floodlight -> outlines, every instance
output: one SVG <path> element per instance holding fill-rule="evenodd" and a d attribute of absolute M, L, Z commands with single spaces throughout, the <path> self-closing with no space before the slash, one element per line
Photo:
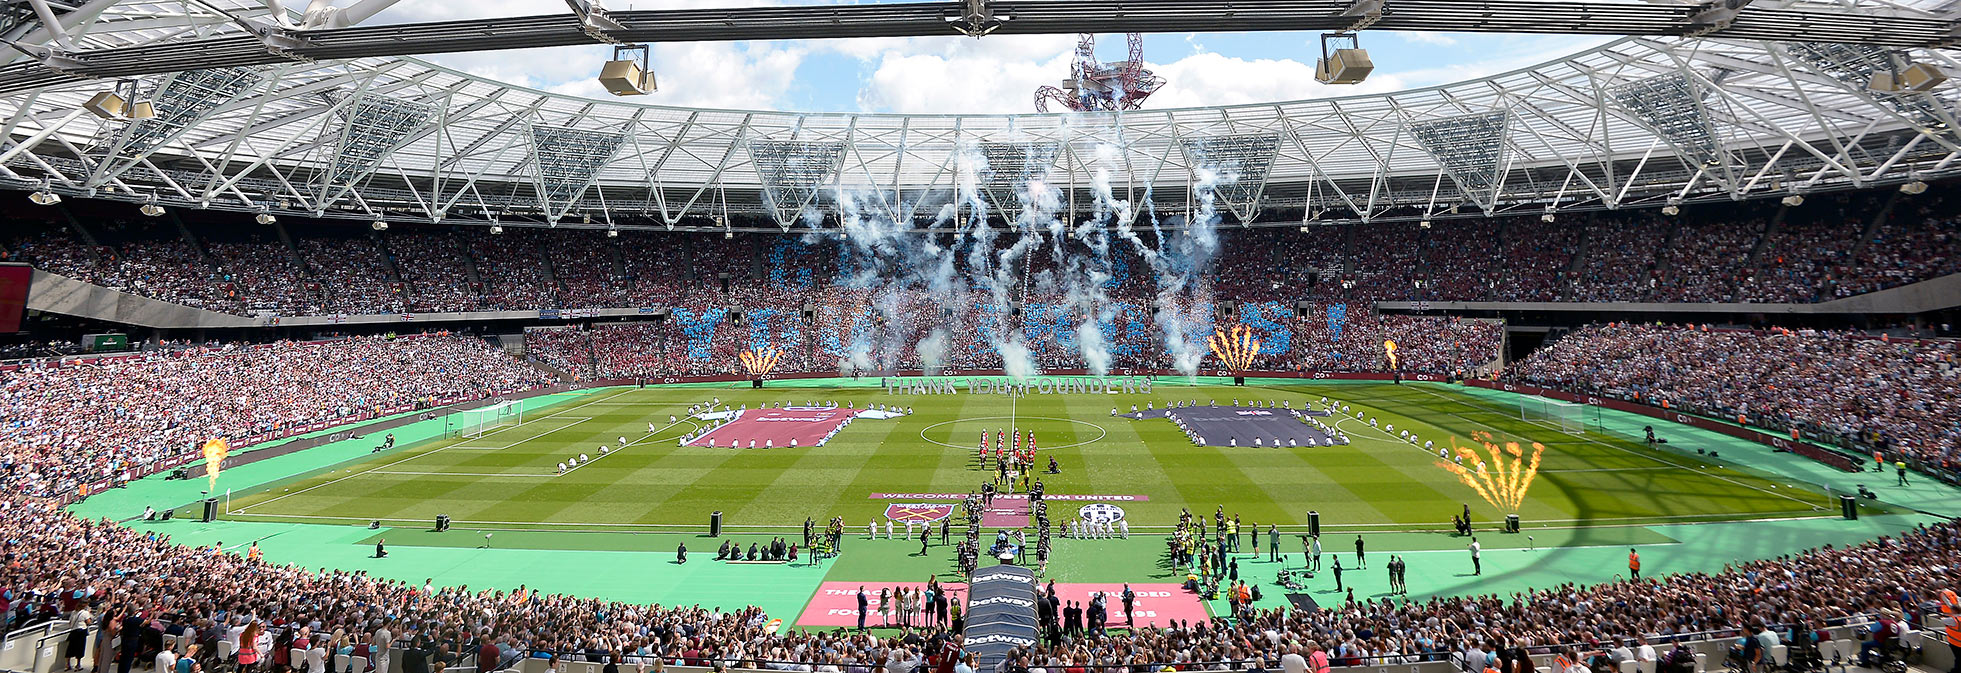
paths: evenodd
<path fill-rule="evenodd" d="M 1432 226 L 1432 222 L 1428 219 L 1424 219 L 1420 221 L 1419 225 L 1421 229 L 1430 229 Z"/>
<path fill-rule="evenodd" d="M 117 119 L 121 117 L 124 110 L 127 106 L 127 102 L 113 91 L 103 91 L 95 94 L 83 103 L 83 108 L 101 119 Z"/>
<path fill-rule="evenodd" d="M 385 221 L 381 220 L 376 220 L 371 223 L 371 228 L 375 231 L 385 231 L 389 228 L 389 224 Z"/>
<path fill-rule="evenodd" d="M 1901 193 L 1912 195 L 1918 195 L 1927 191 L 1928 185 L 1923 181 L 1916 180 L 1902 184 L 1899 189 Z"/>
<path fill-rule="evenodd" d="M 657 90 L 655 77 L 650 67 L 650 46 L 642 44 L 615 45 L 613 58 L 603 65 L 598 80 L 609 92 L 617 96 L 643 95 Z M 628 55 L 638 52 L 638 61 Z"/>
<path fill-rule="evenodd" d="M 277 217 L 267 212 L 260 212 L 254 218 L 257 223 L 263 225 L 271 225 L 277 222 Z"/>
<path fill-rule="evenodd" d="M 153 194 L 144 205 L 139 208 L 139 211 L 142 215 L 150 217 L 158 217 L 164 214 L 165 210 L 158 204 L 155 196 Z"/>
<path fill-rule="evenodd" d="M 1541 215 L 1541 221 L 1547 223 L 1553 223 L 1556 219 L 1555 215 L 1549 212 Z"/>
<path fill-rule="evenodd" d="M 617 238 L 619 233 L 617 229 L 613 228 L 609 228 L 607 231 L 606 236 L 610 238 Z"/>
<path fill-rule="evenodd" d="M 83 103 L 83 108 L 101 119 L 115 119 L 136 120 L 149 119 L 155 116 L 154 105 L 147 101 L 136 101 L 136 79 L 120 80 L 110 91 L 98 92 Z"/>
<path fill-rule="evenodd" d="M 1938 68 L 1930 64 L 1920 63 L 1893 70 L 1876 70 L 1871 76 L 1867 88 L 1872 91 L 1893 93 L 1908 92 L 1928 92 L 1948 79 L 1947 75 Z"/>
<path fill-rule="evenodd" d="M 61 203 L 62 199 L 59 194 L 54 193 L 43 188 L 30 194 L 29 197 L 30 201 L 38 205 L 48 206 Z"/>
<path fill-rule="evenodd" d="M 1781 202 L 1784 206 L 1793 207 L 1801 206 L 1805 201 L 1803 196 L 1798 194 L 1792 194 L 1782 198 Z"/>
<path fill-rule="evenodd" d="M 1665 215 L 1672 216 L 1679 215 L 1680 211 L 1678 206 L 1672 204 L 1666 205 L 1660 211 Z"/>
<path fill-rule="evenodd" d="M 503 227 L 498 224 L 492 224 L 489 228 L 490 234 L 499 234 L 503 233 Z"/>
<path fill-rule="evenodd" d="M 1360 48 L 1358 35 L 1354 33 L 1322 33 L 1322 55 L 1316 65 L 1316 80 L 1326 84 L 1356 84 L 1364 81 L 1374 68 L 1367 51 Z"/>

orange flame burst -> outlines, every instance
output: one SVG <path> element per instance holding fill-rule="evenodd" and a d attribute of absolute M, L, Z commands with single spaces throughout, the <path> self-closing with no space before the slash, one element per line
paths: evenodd
<path fill-rule="evenodd" d="M 201 451 L 204 458 L 208 480 L 207 491 L 215 490 L 215 482 L 219 475 L 223 460 L 229 455 L 229 445 L 223 438 L 215 438 L 202 443 Z"/>
<path fill-rule="evenodd" d="M 1253 331 L 1244 325 L 1234 326 L 1230 333 L 1222 329 L 1218 330 L 1207 340 L 1212 352 L 1229 370 L 1240 371 L 1249 369 L 1253 360 L 1260 352 L 1261 342 L 1253 336 Z"/>
<path fill-rule="evenodd" d="M 1398 369 L 1398 365 L 1397 344 L 1392 340 L 1384 340 L 1384 347 L 1391 370 Z"/>
<path fill-rule="evenodd" d="M 760 376 L 769 374 L 776 366 L 781 354 L 778 350 L 767 346 L 757 351 L 745 351 L 740 354 L 741 362 L 751 375 Z"/>
<path fill-rule="evenodd" d="M 1463 459 L 1463 464 L 1446 460 L 1437 460 L 1437 465 L 1452 473 L 1494 507 L 1511 512 L 1518 511 L 1536 475 L 1545 446 L 1536 442 L 1529 444 L 1532 450 L 1528 459 L 1518 442 L 1496 443 L 1490 433 L 1472 433 L 1472 439 L 1480 443 L 1489 457 L 1482 455 L 1473 447 L 1458 446 L 1453 436 L 1451 448 L 1454 454 Z M 1475 465 L 1474 469 L 1465 465 Z"/>

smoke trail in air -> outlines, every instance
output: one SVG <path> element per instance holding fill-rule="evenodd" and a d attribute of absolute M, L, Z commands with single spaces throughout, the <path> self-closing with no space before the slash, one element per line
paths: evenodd
<path fill-rule="evenodd" d="M 1065 268 L 1068 282 L 1067 306 L 1081 318 L 1075 329 L 1076 341 L 1086 366 L 1092 375 L 1103 376 L 1109 372 L 1112 361 L 1109 340 L 1103 330 L 1103 325 L 1113 325 L 1117 310 L 1109 296 L 1113 265 L 1110 255 L 1110 235 L 1113 228 L 1127 228 L 1134 215 L 1130 202 L 1117 197 L 1111 183 L 1112 167 L 1120 165 L 1120 149 L 1114 144 L 1100 143 L 1095 152 L 1096 167 L 1091 176 L 1091 186 L 1094 199 L 1092 213 L 1071 230 L 1070 239 L 1081 245 L 1087 254 L 1071 256 Z"/>
<path fill-rule="evenodd" d="M 1153 315 L 1173 369 L 1187 376 L 1195 376 L 1207 351 L 1201 340 L 1212 328 L 1197 316 L 1210 305 L 1209 289 L 1201 282 L 1219 247 L 1217 228 L 1220 219 L 1216 205 L 1216 188 L 1237 181 L 1237 171 L 1222 172 L 1206 165 L 1198 169 L 1193 189 L 1196 208 L 1181 222 L 1184 226 L 1172 236 L 1167 237 L 1148 195 L 1144 200 L 1147 209 L 1146 218 L 1159 245 L 1155 248 L 1140 238 L 1127 219 L 1118 219 L 1116 230 L 1118 236 L 1129 242 L 1153 273 L 1157 284 Z"/>
<path fill-rule="evenodd" d="M 953 250 L 938 244 L 934 236 L 910 231 L 910 218 L 895 217 L 891 205 L 899 196 L 841 190 L 835 192 L 841 237 L 855 263 L 842 285 L 851 290 L 871 293 L 872 322 L 869 337 L 854 339 L 841 365 L 865 366 L 877 352 L 880 370 L 899 369 L 910 346 L 924 368 L 937 369 L 944 363 L 947 327 L 940 319 L 957 314 L 962 292 L 955 271 Z M 917 300 L 911 291 L 919 291 L 925 298 Z M 942 208 L 942 218 L 951 211 Z"/>
<path fill-rule="evenodd" d="M 970 213 L 961 243 L 967 246 L 967 268 L 988 320 L 976 332 L 1001 359 L 1003 368 L 1009 377 L 1024 378 L 1038 374 L 1040 370 L 1022 331 L 1016 324 L 1016 314 L 1022 298 L 1025 269 L 1031 255 L 1044 241 L 1043 230 L 1056 230 L 1055 214 L 1060 208 L 1061 194 L 1046 182 L 1050 157 L 1043 157 L 1031 143 L 1022 165 L 1030 168 L 1027 175 L 1002 175 L 994 182 L 1008 181 L 1021 211 L 1003 230 L 1015 235 L 1011 242 L 1000 239 L 1008 234 L 997 232 L 989 222 L 989 208 L 980 195 L 979 181 L 963 182 L 959 199 L 968 205 Z M 980 149 L 970 144 L 962 147 L 956 158 L 963 176 L 990 175 L 993 169 Z"/>

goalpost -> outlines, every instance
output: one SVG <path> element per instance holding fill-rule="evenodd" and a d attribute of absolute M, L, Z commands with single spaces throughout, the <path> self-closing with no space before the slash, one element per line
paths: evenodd
<path fill-rule="evenodd" d="M 1557 427 L 1563 432 L 1571 434 L 1583 434 L 1586 425 L 1584 414 L 1586 405 L 1529 395 L 1519 397 L 1520 419 L 1528 422 Z"/>
<path fill-rule="evenodd" d="M 456 412 L 456 423 L 452 426 L 456 429 L 458 436 L 469 438 L 477 438 L 494 431 L 523 423 L 523 406 L 520 402 L 507 401 L 475 409 Z"/>

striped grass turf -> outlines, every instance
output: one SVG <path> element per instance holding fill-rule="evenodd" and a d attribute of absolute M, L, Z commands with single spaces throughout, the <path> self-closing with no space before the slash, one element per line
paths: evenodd
<path fill-rule="evenodd" d="M 1467 442 L 1474 431 L 1547 446 L 1538 476 L 1517 512 L 1530 525 L 1588 527 L 1821 515 L 1831 503 L 1817 490 L 1720 461 L 1674 452 L 1654 452 L 1629 439 L 1592 432 L 1577 436 L 1519 420 L 1516 411 L 1440 386 L 1376 384 L 1307 384 L 1261 387 L 1161 385 L 1147 395 L 1030 395 L 895 396 L 873 388 L 811 389 L 619 388 L 527 413 L 523 422 L 478 438 L 448 437 L 401 448 L 235 498 L 226 516 L 240 520 L 312 522 L 421 522 L 446 513 L 462 526 L 601 531 L 700 531 L 715 510 L 734 531 L 790 533 L 805 520 L 842 516 L 853 531 L 881 515 L 887 502 L 868 498 L 874 492 L 969 492 L 989 476 L 972 460 L 979 432 L 1014 426 L 1036 431 L 1044 456 L 1055 455 L 1063 473 L 1042 476 L 1050 493 L 1140 495 L 1149 501 L 1121 503 L 1134 527 L 1168 526 L 1184 507 L 1207 516 L 1217 505 L 1247 521 L 1298 529 L 1315 510 L 1330 530 L 1441 529 L 1465 503 L 1485 526 L 1509 513 L 1484 501 L 1436 463 L 1436 456 L 1350 419 L 1340 425 L 1356 439 L 1352 446 L 1287 449 L 1194 447 L 1167 421 L 1112 419 L 1110 409 L 1178 400 L 1286 400 L 1297 408 L 1326 396 L 1345 401 L 1364 414 L 1438 442 Z M 695 425 L 667 419 L 715 397 L 727 404 L 826 401 L 910 405 L 916 413 L 896 420 L 859 420 L 824 447 L 759 450 L 677 446 L 675 439 Z M 557 463 L 580 453 L 598 457 L 600 444 L 618 449 L 622 435 L 630 445 L 561 476 L 554 474 Z M 1065 514 L 1078 505 L 1056 502 L 1051 512 Z"/>

